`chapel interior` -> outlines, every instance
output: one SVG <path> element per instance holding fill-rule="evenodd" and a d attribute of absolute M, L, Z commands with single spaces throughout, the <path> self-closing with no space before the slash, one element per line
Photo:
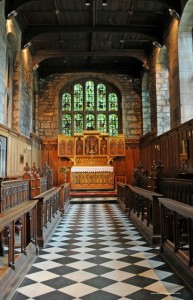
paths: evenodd
<path fill-rule="evenodd" d="M 5 300 L 30 299 L 29 288 L 19 287 L 26 274 L 47 246 L 50 239 L 61 220 L 74 217 L 70 214 L 75 210 L 75 215 L 84 216 L 83 208 L 90 209 L 96 203 L 96 213 L 106 218 L 118 216 L 124 220 L 125 232 L 129 226 L 133 226 L 142 237 L 158 254 L 181 282 L 173 292 L 169 289 L 169 283 L 163 283 L 167 296 L 160 290 L 159 298 L 150 298 L 146 299 L 191 299 L 193 274 L 193 53 L 193 0 L 25 0 L 0 0 L 0 299 Z M 100 289 L 82 295 L 68 289 L 70 298 L 57 294 L 59 299 L 98 299 L 99 295 L 104 299 L 141 299 L 130 291 L 123 293 L 110 289 L 110 282 L 102 289 L 100 280 Z M 51 299 L 57 288 L 52 286 L 53 290 L 48 298 L 47 290 L 32 299 Z M 157 287 L 151 290 L 150 283 L 137 293 L 157 292 Z M 126 277 L 119 290 L 127 291 L 128 283 Z M 73 225 L 73 232 L 80 227 Z M 139 287 L 136 282 L 135 293 Z M 119 208 L 115 214 L 115 206 Z"/>

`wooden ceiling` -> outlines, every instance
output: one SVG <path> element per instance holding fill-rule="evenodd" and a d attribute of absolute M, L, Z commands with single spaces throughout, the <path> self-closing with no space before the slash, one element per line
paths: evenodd
<path fill-rule="evenodd" d="M 22 43 L 21 47 L 24 48 L 27 43 L 31 43 L 30 50 L 33 57 L 33 64 L 39 64 L 38 72 L 40 78 L 45 78 L 50 75 L 58 73 L 77 72 L 91 72 L 122 73 L 135 78 L 139 78 L 142 72 L 148 63 L 148 58 L 156 42 L 158 46 L 163 44 L 163 37 L 173 17 L 169 10 L 175 11 L 180 16 L 187 1 L 183 0 L 104 0 L 33 0 L 29 1 L 21 0 L 5 0 L 5 18 L 11 18 L 15 11 L 16 13 L 15 19 L 18 23 L 22 33 Z"/>

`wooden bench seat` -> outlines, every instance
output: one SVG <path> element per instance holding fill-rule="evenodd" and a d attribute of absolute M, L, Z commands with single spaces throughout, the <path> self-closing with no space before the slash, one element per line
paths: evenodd
<path fill-rule="evenodd" d="M 2 295 L 3 299 L 10 299 L 11 295 L 17 287 L 20 281 L 24 276 L 35 260 L 38 253 L 36 224 L 37 222 L 36 218 L 37 214 L 37 201 L 32 201 L 28 200 L 19 204 L 0 213 L 0 283 L 0 295 Z M 21 230 L 18 237 L 15 233 L 15 224 L 18 219 L 22 220 L 21 221 Z"/>

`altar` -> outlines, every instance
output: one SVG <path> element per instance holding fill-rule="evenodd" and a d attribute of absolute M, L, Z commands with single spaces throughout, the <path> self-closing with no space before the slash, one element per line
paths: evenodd
<path fill-rule="evenodd" d="M 70 171 L 70 177 L 71 189 L 95 190 L 104 189 L 114 189 L 114 174 L 113 159 L 118 156 L 125 156 L 125 139 L 123 133 L 112 137 L 107 133 L 101 133 L 98 131 L 90 130 L 88 131 L 84 131 L 80 134 L 77 134 L 73 136 L 66 136 L 62 134 L 58 136 L 58 156 L 62 158 L 68 158 L 73 164 Z"/>
<path fill-rule="evenodd" d="M 114 187 L 114 175 L 113 166 L 73 166 L 71 169 L 71 188 L 74 189 L 104 189 L 113 189 Z"/>

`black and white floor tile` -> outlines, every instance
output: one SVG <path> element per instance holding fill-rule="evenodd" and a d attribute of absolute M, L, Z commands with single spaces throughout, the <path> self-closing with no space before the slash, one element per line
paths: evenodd
<path fill-rule="evenodd" d="M 71 204 L 67 212 L 62 219 L 52 237 L 45 248 L 40 250 L 40 254 L 21 284 L 13 296 L 12 300 L 36 299 L 39 300 L 69 300 L 73 299 L 92 300 L 115 300 L 119 299 L 144 300 L 158 300 L 162 299 L 167 300 L 192 300 L 193 296 L 180 280 L 165 263 L 159 254 L 159 249 L 150 247 L 139 234 L 134 227 L 129 221 L 126 215 L 122 213 L 117 203 L 77 203 Z"/>

